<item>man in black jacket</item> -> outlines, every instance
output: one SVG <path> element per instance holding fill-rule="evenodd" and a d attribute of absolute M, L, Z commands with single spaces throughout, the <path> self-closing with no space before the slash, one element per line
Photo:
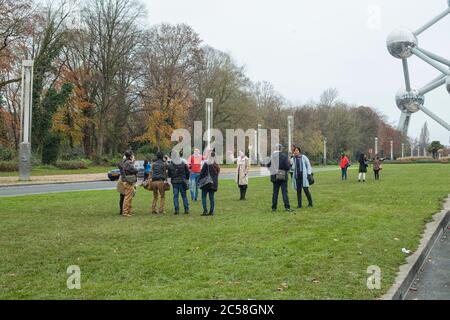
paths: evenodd
<path fill-rule="evenodd" d="M 134 165 L 134 155 L 132 151 L 126 151 L 125 154 L 125 159 L 119 166 L 121 177 L 119 182 L 123 191 L 123 205 L 122 202 L 122 196 L 121 199 L 122 209 L 121 211 L 123 216 L 128 217 L 132 217 L 132 201 L 134 196 L 135 188 L 135 184 L 137 180 L 137 175 L 138 171 Z"/>
<path fill-rule="evenodd" d="M 175 211 L 175 215 L 179 215 L 179 196 L 180 192 L 183 201 L 184 209 L 185 214 L 189 214 L 189 203 L 187 197 L 187 191 L 189 187 L 189 183 L 190 173 L 189 169 L 186 163 L 181 160 L 178 152 L 174 151 L 172 153 L 172 160 L 168 168 L 168 175 L 171 179 L 171 183 L 173 188 L 174 198 L 173 197 Z"/>
<path fill-rule="evenodd" d="M 280 189 L 281 189 L 284 204 L 286 212 L 291 212 L 288 194 L 288 173 L 290 169 L 290 165 L 289 160 L 287 155 L 283 153 L 283 146 L 279 143 L 275 148 L 275 152 L 272 154 L 270 162 L 268 164 L 269 170 L 271 174 L 271 181 L 273 184 L 272 211 L 273 212 L 277 211 L 278 198 Z"/>

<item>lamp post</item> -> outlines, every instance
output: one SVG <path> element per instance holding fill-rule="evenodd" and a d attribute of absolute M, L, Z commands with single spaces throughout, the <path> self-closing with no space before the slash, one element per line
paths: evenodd
<path fill-rule="evenodd" d="M 211 147 L 212 134 L 213 122 L 213 99 L 209 98 L 207 98 L 206 101 L 206 116 L 207 136 L 207 148 Z"/>
<path fill-rule="evenodd" d="M 394 144 L 393 140 L 390 141 L 391 153 L 391 160 L 394 160 Z"/>
<path fill-rule="evenodd" d="M 293 141 L 294 120 L 294 117 L 292 116 L 288 116 L 288 149 L 289 155 L 292 151 Z"/>
<path fill-rule="evenodd" d="M 375 156 L 378 155 L 378 139 L 379 141 L 378 137 L 375 137 Z"/>
<path fill-rule="evenodd" d="M 22 63 L 22 94 L 21 126 L 21 130 L 19 152 L 20 163 L 19 164 L 19 181 L 29 181 L 31 172 L 31 144 L 32 110 L 33 75 L 34 60 L 24 60 Z"/>
<path fill-rule="evenodd" d="M 256 156 L 256 160 L 258 165 L 259 163 L 260 153 L 261 145 L 260 141 L 262 132 L 261 133 L 262 127 L 262 125 L 260 124 L 258 124 L 257 134 L 256 149 L 257 149 Z"/>
<path fill-rule="evenodd" d="M 402 154 L 402 158 L 406 157 L 405 156 L 405 144 L 403 143 L 401 144 L 402 152 L 401 150 Z"/>
<path fill-rule="evenodd" d="M 324 141 L 324 164 L 326 167 L 327 163 L 327 139 L 325 136 Z"/>

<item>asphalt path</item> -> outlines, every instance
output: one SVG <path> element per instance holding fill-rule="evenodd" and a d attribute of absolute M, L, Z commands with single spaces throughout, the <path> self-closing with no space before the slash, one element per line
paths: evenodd
<path fill-rule="evenodd" d="M 20 185 L 0 187 L 0 197 L 9 197 L 33 195 L 57 193 L 89 191 L 112 190 L 116 188 L 117 182 L 105 181 L 98 181 L 94 182 L 85 182 L 63 183 L 46 184 L 26 185 Z M 260 171 L 256 171 L 250 172 L 250 178 L 263 177 L 269 176 L 268 170 L 262 170 Z M 235 173 L 228 173 L 220 176 L 220 180 L 230 180 L 235 179 Z M 329 171 L 335 171 L 338 169 L 330 168 L 319 168 L 314 170 L 314 172 Z"/>

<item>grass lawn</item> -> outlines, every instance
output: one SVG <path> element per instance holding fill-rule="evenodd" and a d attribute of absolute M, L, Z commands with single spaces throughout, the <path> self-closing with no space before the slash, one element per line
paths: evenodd
<path fill-rule="evenodd" d="M 284 213 L 271 214 L 271 185 L 267 178 L 252 179 L 247 202 L 237 202 L 238 190 L 232 181 L 222 181 L 217 196 L 217 215 L 213 218 L 200 217 L 201 209 L 199 204 L 193 204 L 190 216 L 172 216 L 171 192 L 167 200 L 168 213 L 163 216 L 148 215 L 152 195 L 140 188 L 135 203 L 135 217 L 127 219 L 118 216 L 117 192 L 111 191 L 45 195 L 0 199 L 0 299 L 285 299 L 376 299 L 386 292 L 393 282 L 399 266 L 405 262 L 406 256 L 400 250 L 405 247 L 414 251 L 417 247 L 425 224 L 441 207 L 441 200 L 450 193 L 450 166 L 435 164 L 401 166 L 386 166 L 382 173 L 382 181 L 376 183 L 371 176 L 366 184 L 355 182 L 356 172 L 351 169 L 349 182 L 341 183 L 338 171 L 316 173 L 316 184 L 312 189 L 316 207 L 311 209 L 298 210 L 296 215 Z M 382 290 L 367 290 L 367 267 L 378 265 L 382 271 Z M 81 269 L 82 290 L 68 290 L 66 269 L 71 265 L 78 265 Z M 291 202 L 294 203 L 294 193 L 290 190 Z"/>
<path fill-rule="evenodd" d="M 86 169 L 81 169 L 69 170 L 59 169 L 55 167 L 49 166 L 43 166 L 41 167 L 37 167 L 32 169 L 32 176 L 40 176 L 61 175 L 84 174 L 104 173 L 106 177 L 106 175 L 110 170 L 115 169 L 115 167 L 105 166 L 96 166 L 90 167 Z M 20 172 L 0 172 L 0 177 L 5 177 L 18 176 Z"/>

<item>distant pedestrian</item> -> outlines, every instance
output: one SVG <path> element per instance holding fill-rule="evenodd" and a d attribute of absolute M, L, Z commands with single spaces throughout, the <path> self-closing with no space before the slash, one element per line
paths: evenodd
<path fill-rule="evenodd" d="M 303 155 L 300 147 L 296 147 L 294 150 L 294 155 L 291 161 L 291 170 L 293 171 L 292 180 L 293 187 L 297 192 L 298 208 L 302 208 L 302 190 L 303 190 L 308 200 L 308 207 L 313 207 L 313 203 L 312 196 L 309 189 L 312 176 L 312 169 L 310 161 L 306 155 Z"/>
<path fill-rule="evenodd" d="M 119 164 L 119 168 L 121 175 L 118 185 L 118 189 L 121 195 L 121 212 L 124 217 L 132 217 L 132 201 L 135 194 L 135 186 L 137 182 L 137 175 L 138 171 L 134 165 L 134 155 L 132 151 L 125 152 L 124 160 Z"/>
<path fill-rule="evenodd" d="M 199 182 L 199 185 L 202 191 L 202 198 L 203 212 L 202 216 L 210 216 L 214 215 L 215 209 L 215 193 L 218 191 L 219 183 L 220 166 L 217 162 L 215 151 L 213 150 L 210 154 L 201 171 Z M 208 213 L 207 201 L 208 195 L 210 202 L 210 208 Z"/>
<path fill-rule="evenodd" d="M 275 151 L 272 155 L 268 165 L 271 176 L 271 181 L 273 185 L 272 204 L 272 213 L 277 211 L 278 200 L 280 189 L 281 189 L 284 204 L 286 212 L 292 212 L 289 201 L 288 192 L 288 174 L 290 170 L 290 165 L 289 160 L 287 154 L 282 153 L 283 147 L 280 143 L 275 146 Z"/>
<path fill-rule="evenodd" d="M 342 181 L 347 180 L 348 174 L 348 169 L 350 166 L 350 162 L 348 158 L 345 154 L 342 154 L 340 162 L 340 166 L 342 175 Z"/>
<path fill-rule="evenodd" d="M 368 160 L 366 155 L 364 154 L 360 154 L 359 161 L 359 172 L 358 181 L 361 182 L 361 181 L 366 182 L 366 177 L 368 165 Z"/>
<path fill-rule="evenodd" d="M 151 165 L 149 161 L 147 160 L 145 160 L 144 163 L 144 181 L 148 180 L 148 179 L 150 175 L 151 169 Z"/>
<path fill-rule="evenodd" d="M 152 210 L 152 214 L 157 214 L 157 206 L 158 198 L 160 202 L 159 214 L 163 214 L 165 207 L 165 183 L 168 177 L 167 170 L 167 164 L 164 160 L 164 156 L 162 152 L 158 152 L 156 156 L 157 157 L 156 161 L 152 164 L 151 172 L 153 196 Z"/>
<path fill-rule="evenodd" d="M 204 158 L 201 154 L 199 148 L 195 149 L 193 155 L 190 156 L 187 162 L 190 170 L 190 188 L 191 200 L 195 202 L 198 201 L 199 189 L 199 179 L 201 171 Z"/>
<path fill-rule="evenodd" d="M 181 194 L 182 199 L 184 208 L 184 213 L 189 215 L 189 203 L 187 197 L 187 191 L 189 188 L 189 181 L 190 173 L 187 165 L 180 157 L 176 151 L 172 151 L 172 161 L 168 167 L 168 175 L 171 180 L 171 182 L 173 189 L 173 199 L 175 212 L 173 213 L 178 216 L 180 212 L 179 205 L 179 195 Z"/>
<path fill-rule="evenodd" d="M 374 160 L 373 165 L 373 169 L 375 177 L 375 180 L 380 180 L 380 172 L 382 169 L 382 163 L 383 159 L 382 159 L 377 155 Z"/>

